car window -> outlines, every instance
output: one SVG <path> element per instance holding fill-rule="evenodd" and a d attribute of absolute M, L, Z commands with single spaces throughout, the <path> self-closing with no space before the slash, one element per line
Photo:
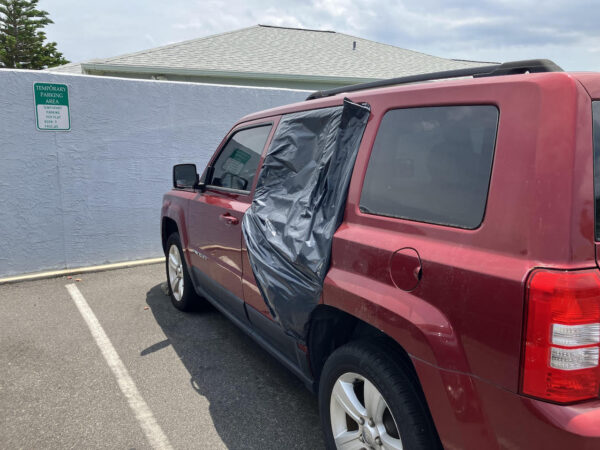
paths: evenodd
<path fill-rule="evenodd" d="M 593 125 L 593 129 L 594 175 L 595 205 L 595 240 L 600 242 L 600 101 L 592 101 Z"/>
<path fill-rule="evenodd" d="M 471 106 L 448 106 L 400 109 L 388 111 L 383 118 L 372 150 L 360 200 L 361 212 L 471 229 L 478 228 L 483 218 L 489 185 L 498 121 L 498 108 L 490 105 Z"/>
<path fill-rule="evenodd" d="M 260 159 L 262 153 L 269 134 L 271 129 L 271 124 L 267 125 L 250 128 L 239 131 L 232 136 L 224 147 L 214 163 L 214 170 L 210 185 L 238 190 L 247 191 L 251 189 Z"/>

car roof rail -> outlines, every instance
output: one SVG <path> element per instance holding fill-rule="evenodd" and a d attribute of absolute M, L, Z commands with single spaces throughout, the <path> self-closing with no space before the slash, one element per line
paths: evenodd
<path fill-rule="evenodd" d="M 547 59 L 532 59 L 491 65 L 429 73 L 407 76 L 351 85 L 320 91 L 313 92 L 305 100 L 310 100 L 337 95 L 337 94 L 397 85 L 453 78 L 467 77 L 471 76 L 475 78 L 480 77 L 499 76 L 515 74 L 549 72 L 561 72 L 564 70 L 552 61 Z"/>

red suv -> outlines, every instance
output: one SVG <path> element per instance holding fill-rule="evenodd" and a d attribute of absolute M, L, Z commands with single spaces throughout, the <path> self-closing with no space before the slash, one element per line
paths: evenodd
<path fill-rule="evenodd" d="M 535 60 L 382 81 L 314 93 L 306 101 L 245 116 L 227 134 L 200 178 L 193 163 L 174 166 L 174 189 L 165 195 L 162 210 L 162 241 L 167 260 L 167 273 L 173 306 L 186 311 L 198 297 L 209 301 L 317 392 L 327 447 L 345 449 L 506 448 L 535 449 L 600 449 L 600 272 L 597 262 L 600 228 L 600 74 L 564 72 L 549 60 Z"/>

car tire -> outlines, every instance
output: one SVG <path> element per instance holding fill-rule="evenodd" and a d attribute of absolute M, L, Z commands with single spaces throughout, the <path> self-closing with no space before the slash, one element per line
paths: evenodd
<path fill-rule="evenodd" d="M 190 311 L 197 302 L 199 298 L 195 291 L 188 269 L 182 249 L 181 241 L 178 233 L 175 232 L 170 235 L 166 243 L 166 270 L 168 287 L 172 304 L 178 309 L 182 311 Z"/>
<path fill-rule="evenodd" d="M 384 340 L 373 339 L 352 342 L 335 350 L 325 363 L 321 376 L 319 391 L 319 407 L 327 449 L 358 449 L 362 448 L 387 449 L 401 448 L 410 450 L 441 449 L 442 447 L 422 392 L 413 370 L 407 366 L 401 354 Z"/>

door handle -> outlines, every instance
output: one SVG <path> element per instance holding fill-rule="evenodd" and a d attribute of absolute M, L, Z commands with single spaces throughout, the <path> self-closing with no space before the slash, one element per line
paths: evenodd
<path fill-rule="evenodd" d="M 230 214 L 228 213 L 224 213 L 219 216 L 219 219 L 229 225 L 236 225 L 239 223 L 239 219 L 238 219 Z"/>

